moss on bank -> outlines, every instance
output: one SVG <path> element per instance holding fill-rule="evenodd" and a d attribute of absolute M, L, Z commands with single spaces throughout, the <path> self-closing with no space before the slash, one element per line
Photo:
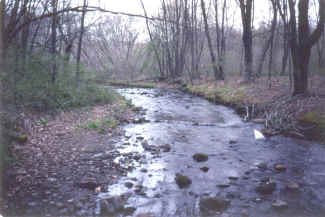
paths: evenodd
<path fill-rule="evenodd" d="M 125 87 L 136 88 L 154 88 L 156 87 L 156 83 L 152 82 L 136 82 L 120 81 L 106 81 L 104 82 L 100 82 L 103 84 L 107 84 L 113 86 Z"/>
<path fill-rule="evenodd" d="M 226 87 L 215 87 L 204 84 L 202 85 L 197 85 L 195 86 L 191 85 L 187 85 L 185 90 L 190 93 L 196 95 L 203 97 L 211 101 L 217 102 L 223 104 L 244 104 L 247 100 L 246 88 L 245 86 L 236 88 L 228 86 Z"/>
<path fill-rule="evenodd" d="M 302 115 L 298 118 L 304 128 L 304 131 L 308 138 L 311 139 L 315 140 L 320 141 L 324 144 L 325 144 L 325 115 L 318 111 L 312 111 Z"/>

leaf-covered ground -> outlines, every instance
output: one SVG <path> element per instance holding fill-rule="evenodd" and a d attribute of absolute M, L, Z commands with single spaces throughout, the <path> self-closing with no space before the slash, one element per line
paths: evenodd
<path fill-rule="evenodd" d="M 126 101 L 118 100 L 115 104 L 103 105 L 63 112 L 54 116 L 48 115 L 24 115 L 24 127 L 28 138 L 26 143 L 17 143 L 11 146 L 10 150 L 11 156 L 11 162 L 5 175 L 6 193 L 6 203 L 4 213 L 8 216 L 47 216 L 69 215 L 69 213 L 76 213 L 87 215 L 86 211 L 95 209 L 95 200 L 96 192 L 103 191 L 120 176 L 126 172 L 113 162 L 114 156 L 114 145 L 122 133 L 118 126 L 133 119 L 136 115 Z"/>

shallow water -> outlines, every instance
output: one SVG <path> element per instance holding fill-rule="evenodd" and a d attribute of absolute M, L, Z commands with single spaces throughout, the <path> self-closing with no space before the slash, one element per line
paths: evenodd
<path fill-rule="evenodd" d="M 141 124 L 130 124 L 124 127 L 126 134 L 124 140 L 117 144 L 120 151 L 124 155 L 114 160 L 122 165 L 135 167 L 120 182 L 112 186 L 108 186 L 108 193 L 99 194 L 99 199 L 114 196 L 128 195 L 126 206 L 137 208 L 131 216 L 162 216 L 207 216 L 199 211 L 200 198 L 209 196 L 229 200 L 231 205 L 222 212 L 216 212 L 211 216 L 250 216 L 254 217 L 269 216 L 292 217 L 325 216 L 325 147 L 311 142 L 278 136 L 263 140 L 255 140 L 253 130 L 262 128 L 261 125 L 243 122 L 234 111 L 226 107 L 212 104 L 206 100 L 188 95 L 176 90 L 152 89 L 119 89 L 118 91 L 135 105 L 145 109 L 145 119 L 149 121 Z M 272 194 L 266 195 L 258 193 L 255 189 L 265 177 L 276 183 L 276 189 Z M 188 188 L 180 189 L 175 182 L 175 173 L 180 173 L 189 177 L 193 182 Z M 272 207 L 272 202 L 278 198 L 288 203 L 288 208 L 280 211 Z M 193 160 L 192 156 L 199 152 L 209 155 L 208 161 L 199 163 Z M 163 152 L 158 150 L 160 145 L 171 144 L 171 152 Z M 295 190 L 290 190 L 285 187 L 290 181 L 299 184 L 299 188 Z M 280 173 L 274 169 L 274 164 L 283 164 L 288 168 Z M 139 154 L 139 158 L 123 162 L 123 156 Z M 261 163 L 267 164 L 267 169 L 261 169 L 256 166 Z M 125 186 L 126 181 L 135 184 L 130 189 Z M 227 188 L 218 187 L 219 184 L 230 184 Z M 209 167 L 208 172 L 202 172 L 201 167 Z M 141 188 L 141 193 L 135 192 L 135 188 Z M 148 146 L 154 149 L 149 151 L 143 146 Z M 116 214 L 117 217 L 125 214 Z"/>

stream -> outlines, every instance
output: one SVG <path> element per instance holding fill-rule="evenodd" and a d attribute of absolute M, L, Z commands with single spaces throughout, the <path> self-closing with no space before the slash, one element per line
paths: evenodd
<path fill-rule="evenodd" d="M 298 140 L 281 136 L 277 136 L 260 140 L 254 139 L 254 129 L 262 129 L 262 125 L 242 121 L 240 117 L 231 109 L 223 106 L 213 104 L 201 98 L 189 95 L 177 90 L 155 89 L 117 89 L 120 93 L 132 102 L 136 107 L 142 107 L 144 119 L 138 123 L 126 125 L 123 140 L 116 144 L 121 155 L 115 159 L 116 163 L 129 168 L 128 174 L 119 180 L 117 184 L 108 186 L 107 192 L 98 194 L 97 214 L 104 215 L 106 211 L 112 216 L 128 216 L 149 217 L 178 216 L 182 217 L 207 216 L 238 217 L 242 216 L 259 217 L 309 217 L 325 216 L 325 146 L 308 141 Z M 180 188 L 175 181 L 175 174 L 180 174 L 189 178 L 191 182 L 188 186 Z M 198 162 L 193 159 L 195 153 L 202 153 L 208 156 L 208 161 Z"/>

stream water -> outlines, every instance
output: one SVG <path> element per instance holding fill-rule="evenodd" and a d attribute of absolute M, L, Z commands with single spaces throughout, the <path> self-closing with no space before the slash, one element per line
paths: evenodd
<path fill-rule="evenodd" d="M 319 144 L 280 136 L 273 137 L 263 140 L 255 140 L 253 131 L 263 127 L 256 124 L 244 122 L 234 111 L 226 107 L 212 104 L 203 99 L 186 94 L 176 90 L 152 89 L 119 89 L 118 91 L 136 106 L 142 107 L 145 111 L 144 116 L 147 121 L 141 123 L 125 125 L 125 135 L 124 140 L 117 144 L 122 155 L 115 160 L 119 164 L 132 168 L 129 173 L 116 184 L 108 187 L 108 192 L 99 194 L 98 200 L 103 200 L 114 197 L 126 197 L 124 207 L 132 207 L 133 211 L 127 214 L 116 211 L 112 216 L 182 216 L 186 217 L 197 216 L 227 216 L 238 217 L 242 216 L 261 217 L 289 217 L 325 216 L 325 147 Z M 192 182 L 187 188 L 180 188 L 174 180 L 177 173 L 184 175 L 190 178 Z M 258 186 L 263 186 L 267 188 L 267 183 L 275 183 L 276 187 L 269 193 L 257 191 Z M 196 162 L 192 156 L 196 153 L 203 153 L 208 155 L 208 160 L 204 162 Z M 228 205 L 222 208 L 214 207 L 217 201 L 224 201 Z M 271 204 L 278 200 L 286 203 L 278 206 Z M 274 168 L 277 164 L 283 165 L 282 171 Z M 215 198 L 209 202 L 203 203 L 204 198 Z M 164 152 L 162 147 L 170 147 Z M 104 209 L 99 207 L 99 212 Z"/>

